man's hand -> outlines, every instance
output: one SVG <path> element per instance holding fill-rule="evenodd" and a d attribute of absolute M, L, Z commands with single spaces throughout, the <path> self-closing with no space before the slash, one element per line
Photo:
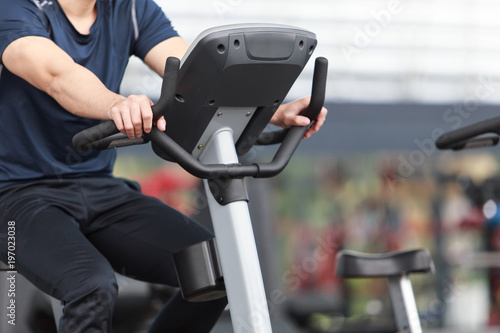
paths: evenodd
<path fill-rule="evenodd" d="M 284 128 L 288 128 L 294 126 L 305 126 L 309 125 L 310 121 L 307 117 L 299 115 L 301 111 L 305 109 L 309 105 L 310 97 L 306 97 L 295 101 L 281 105 L 275 113 L 271 119 L 270 123 Z M 326 119 L 327 109 L 323 107 L 317 118 L 314 123 L 308 131 L 304 134 L 304 139 L 308 138 L 318 131 L 321 127 Z"/>
<path fill-rule="evenodd" d="M 108 112 L 108 118 L 113 120 L 120 131 L 131 139 L 142 136 L 143 132 L 148 133 L 151 131 L 153 123 L 153 114 L 151 108 L 152 102 L 147 96 L 141 95 L 132 95 L 127 98 L 122 97 L 117 101 L 113 102 Z M 161 76 L 163 76 L 165 67 L 166 59 L 171 56 L 181 59 L 188 48 L 189 44 L 179 37 L 172 37 L 160 43 L 151 49 L 144 60 L 146 64 Z M 165 131 L 166 127 L 166 122 L 163 116 L 155 123 L 160 131 Z"/>
<path fill-rule="evenodd" d="M 114 121 L 119 131 L 126 135 L 131 139 L 141 137 L 143 132 L 148 133 L 151 131 L 153 124 L 153 113 L 151 107 L 153 104 L 151 100 L 145 95 L 132 95 L 127 98 L 122 99 L 111 107 L 108 113 L 108 117 Z M 157 127 L 163 131 L 166 129 L 166 123 L 163 117 L 157 121 Z"/>

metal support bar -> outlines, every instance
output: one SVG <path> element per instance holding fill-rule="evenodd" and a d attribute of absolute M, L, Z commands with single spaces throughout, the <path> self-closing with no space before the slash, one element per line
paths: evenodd
<path fill-rule="evenodd" d="M 399 333 L 422 333 L 419 317 L 410 279 L 405 273 L 401 275 L 388 277 L 389 291 L 393 310 L 398 330 Z"/>
<path fill-rule="evenodd" d="M 211 193 L 208 182 L 204 180 L 205 187 L 219 252 L 230 309 L 234 333 L 267 333 L 272 332 L 264 286 L 247 203 L 245 200 L 232 202 L 226 205 L 220 205 Z M 229 128 L 223 128 L 213 134 L 200 158 L 201 162 L 205 164 L 233 164 L 238 163 L 232 132 Z"/>

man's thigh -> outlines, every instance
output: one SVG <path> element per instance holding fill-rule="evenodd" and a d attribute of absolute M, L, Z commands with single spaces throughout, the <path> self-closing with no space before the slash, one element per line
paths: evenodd
<path fill-rule="evenodd" d="M 88 238 L 94 245 L 109 261 L 117 272 L 130 277 L 149 282 L 166 284 L 176 286 L 177 280 L 173 263 L 172 254 L 190 245 L 204 241 L 213 237 L 211 232 L 188 217 L 154 198 L 148 197 L 138 192 L 134 194 L 127 193 L 128 201 L 99 216 L 96 223 L 100 225 L 108 224 L 105 228 L 87 234 Z"/>
<path fill-rule="evenodd" d="M 15 208 L 4 207 L 0 216 L 0 259 L 5 262 L 7 255 L 7 247 L 6 230 L 9 225 L 13 225 L 15 229 L 15 269 L 40 289 L 52 296 L 67 302 L 79 297 L 89 291 L 83 290 L 94 277 L 114 279 L 112 266 L 107 261 L 79 230 L 79 226 L 74 218 L 58 207 L 51 206 L 42 200 L 32 198 L 26 201 L 23 209 L 19 211 L 19 204 L 10 206 Z"/>

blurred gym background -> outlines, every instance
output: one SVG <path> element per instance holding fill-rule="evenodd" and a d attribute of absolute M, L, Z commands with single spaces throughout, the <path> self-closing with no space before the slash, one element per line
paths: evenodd
<path fill-rule="evenodd" d="M 318 34 L 318 46 L 312 57 L 325 56 L 330 62 L 327 96 L 328 119 L 320 133 L 304 142 L 282 175 L 270 180 L 249 180 L 250 202 L 272 316 L 284 322 L 282 332 L 333 332 L 343 316 L 385 318 L 391 315 L 385 280 L 342 280 L 335 276 L 335 255 L 341 248 L 374 253 L 424 247 L 431 252 L 436 266 L 435 275 L 412 276 L 412 280 L 424 332 L 498 332 L 500 324 L 500 214 L 497 209 L 500 198 L 500 152 L 495 148 L 454 153 L 437 151 L 432 142 L 440 134 L 480 120 L 500 115 L 500 2 L 493 0 L 266 0 L 197 0 L 179 1 L 157 0 L 180 34 L 190 43 L 203 29 L 226 24 L 259 22 L 285 24 L 305 28 Z M 174 165 L 166 163 L 153 155 L 148 146 L 120 150 L 116 175 L 140 180 L 145 193 L 156 196 L 187 214 L 204 219 L 204 200 L 199 188 L 199 182 Z M 168 296 L 169 291 L 121 279 L 121 290 L 132 302 L 124 301 L 117 312 L 116 332 L 143 332 L 152 314 Z M 135 59 L 131 59 L 122 88 L 122 94 L 147 94 L 153 100 L 158 98 L 161 79 Z M 287 98 L 291 100 L 309 95 L 313 68 L 311 60 Z M 247 155 L 246 160 L 269 158 L 273 150 L 256 148 Z M 216 332 L 232 332 L 222 320 Z M 137 306 L 151 311 L 138 316 Z"/>

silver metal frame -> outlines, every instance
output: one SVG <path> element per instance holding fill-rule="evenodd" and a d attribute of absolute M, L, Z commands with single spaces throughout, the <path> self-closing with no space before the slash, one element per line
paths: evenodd
<path fill-rule="evenodd" d="M 256 110 L 255 107 L 236 108 L 226 107 L 219 107 L 217 111 L 214 115 L 211 121 L 202 135 L 191 154 L 196 158 L 200 157 L 209 140 L 215 131 L 226 126 L 231 128 L 234 141 L 236 141 L 241 135 Z"/>
<path fill-rule="evenodd" d="M 397 327 L 399 333 L 422 333 L 419 316 L 410 279 L 407 274 L 387 277 L 391 302 Z"/>
<path fill-rule="evenodd" d="M 213 224 L 226 288 L 234 333 L 265 333 L 272 332 L 269 313 L 261 271 L 247 201 L 238 201 L 222 206 L 215 199 L 209 188 L 208 182 L 204 179 L 204 183 Z M 203 164 L 233 164 L 238 162 L 232 130 L 228 127 L 223 127 L 212 135 L 199 159 Z"/>

